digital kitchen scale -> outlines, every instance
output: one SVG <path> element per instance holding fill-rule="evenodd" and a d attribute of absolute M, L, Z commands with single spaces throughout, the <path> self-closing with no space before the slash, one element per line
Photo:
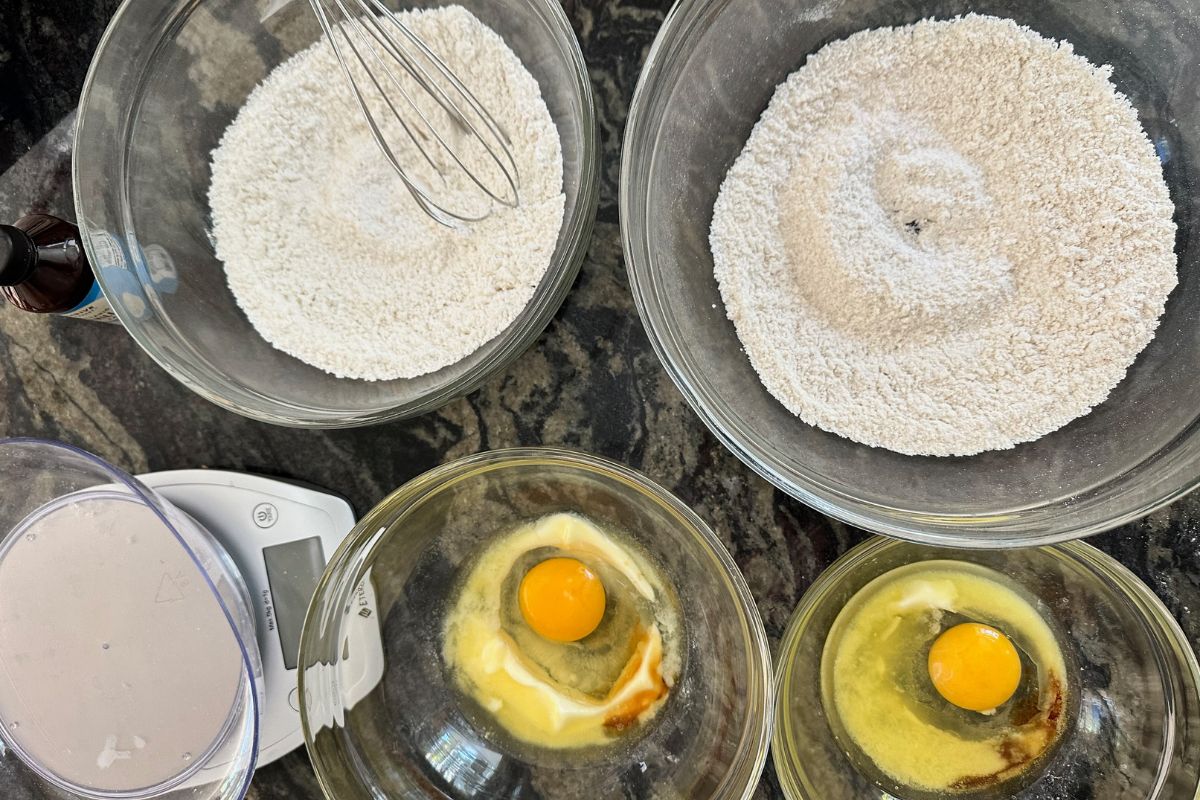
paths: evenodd
<path fill-rule="evenodd" d="M 143 474 L 138 479 L 205 528 L 228 552 L 249 591 L 263 668 L 265 692 L 261 711 L 258 766 L 266 765 L 303 744 L 297 679 L 300 636 L 311 597 L 329 559 L 354 526 L 355 518 L 349 503 L 333 494 L 293 483 L 239 472 L 194 469 Z M 348 629 L 342 657 L 359 648 L 369 657 L 351 661 L 363 668 L 342 686 L 346 704 L 352 705 L 376 687 L 384 669 L 374 593 L 367 579 L 359 591 L 360 604 Z M 190 782 L 204 783 L 205 774 L 223 769 L 219 759 Z M 173 589 L 165 584 L 160 590 L 169 594 Z"/>

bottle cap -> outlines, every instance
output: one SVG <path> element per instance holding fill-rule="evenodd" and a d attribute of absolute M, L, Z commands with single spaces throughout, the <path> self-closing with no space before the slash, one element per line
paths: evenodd
<path fill-rule="evenodd" d="M 0 286 L 14 286 L 20 284 L 30 276 L 38 262 L 37 246 L 33 239 L 24 231 L 13 226 L 0 224 Z"/>

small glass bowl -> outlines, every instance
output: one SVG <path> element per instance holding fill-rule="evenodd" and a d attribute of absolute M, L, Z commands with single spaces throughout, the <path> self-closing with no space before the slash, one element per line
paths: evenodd
<path fill-rule="evenodd" d="M 426 413 L 468 392 L 523 353 L 548 324 L 574 281 L 590 239 L 598 196 L 599 151 L 590 82 L 577 39 L 558 0 L 457 0 L 504 38 L 536 79 L 559 133 L 564 161 L 565 216 L 549 266 L 528 304 L 507 329 L 462 360 L 433 373 L 410 379 L 371 381 L 338 378 L 273 348 L 250 324 L 227 285 L 223 266 L 214 253 L 208 198 L 211 153 L 251 90 L 275 67 L 323 35 L 307 0 L 125 0 L 107 29 L 94 58 L 80 100 L 73 161 L 76 213 L 91 264 L 115 313 L 137 343 L 175 378 L 203 397 L 231 411 L 266 422 L 301 427 L 348 427 Z M 398 0 L 390 8 L 440 7 L 439 0 Z M 330 281 L 338 280 L 336 265 L 331 265 Z"/>
<path fill-rule="evenodd" d="M 856 592 L 876 577 L 905 564 L 938 559 L 967 561 L 999 571 L 1024 589 L 1061 639 L 1067 664 L 1074 668 L 1068 678 L 1068 718 L 1055 751 L 1007 794 L 1002 785 L 979 792 L 952 795 L 966 799 L 1009 797 L 1036 800 L 1081 797 L 1163 800 L 1194 800 L 1200 793 L 1200 668 L 1184 634 L 1158 598 L 1128 570 L 1094 547 L 1077 543 L 1004 551 L 954 550 L 875 538 L 849 551 L 817 579 L 794 612 L 781 645 L 777 674 L 776 719 L 772 750 L 779 781 L 788 800 L 843 800 L 906 797 L 894 787 L 881 787 L 862 773 L 835 739 L 822 702 L 821 659 L 827 635 L 840 610 Z"/>
<path fill-rule="evenodd" d="M 680 391 L 715 435 L 751 468 L 793 497 L 847 523 L 907 540 L 952 547 L 1006 547 L 1045 544 L 1093 534 L 1147 514 L 1200 485 L 1200 412 L 1194 380 L 1200 365 L 1200 203 L 1196 167 L 1200 152 L 1200 107 L 1195 93 L 1200 67 L 1190 43 L 1200 40 L 1200 4 L 1153 0 L 1051 0 L 1029 3 L 957 0 L 680 0 L 668 15 L 646 59 L 627 122 L 621 174 L 621 228 L 631 287 L 651 342 Z M 1177 213 L 1179 286 L 1171 293 L 1154 339 L 1103 403 L 1058 431 L 1012 449 L 951 458 L 909 456 L 860 444 L 804 423 L 766 392 L 746 355 L 718 291 L 708 237 L 717 190 L 779 84 L 821 46 L 865 29 L 910 24 L 926 17 L 948 18 L 972 12 L 1010 17 L 1046 36 L 1070 41 L 1085 58 L 1113 66 L 1113 82 L 1131 101 L 1158 152 Z"/>
<path fill-rule="evenodd" d="M 301 643 L 302 720 L 306 743 L 322 788 L 329 800 L 374 800 L 379 797 L 592 799 L 599 800 L 646 796 L 722 800 L 743 800 L 752 796 L 765 761 L 772 721 L 772 669 L 765 632 L 743 577 L 715 535 L 682 503 L 640 475 L 600 458 L 554 449 L 514 449 L 481 454 L 433 470 L 401 487 L 363 518 L 331 560 L 310 607 Z M 529 521 L 562 511 L 575 512 L 632 540 L 654 561 L 679 598 L 685 646 L 682 673 L 662 709 L 640 729 L 606 747 L 556 751 L 518 745 L 474 722 L 474 709 L 465 709 L 449 679 L 441 653 L 443 623 L 460 569 L 495 537 Z M 360 581 L 374 592 L 382 638 L 382 653 L 344 652 L 345 629 L 356 622 Z"/>

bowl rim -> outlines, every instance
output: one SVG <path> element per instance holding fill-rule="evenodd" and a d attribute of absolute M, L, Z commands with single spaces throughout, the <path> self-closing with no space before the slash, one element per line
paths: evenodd
<path fill-rule="evenodd" d="M 342 597 L 362 580 L 362 567 L 389 528 L 428 498 L 455 483 L 509 467 L 556 466 L 603 475 L 655 499 L 680 522 L 710 558 L 741 612 L 740 626 L 755 668 L 751 676 L 750 693 L 760 695 L 755 702 L 756 712 L 747 716 L 738 753 L 709 800 L 750 800 L 757 788 L 766 764 L 774 722 L 774 663 L 762 618 L 745 579 L 731 555 L 710 527 L 679 498 L 640 472 L 601 456 L 561 447 L 516 447 L 479 452 L 431 469 L 404 483 L 365 514 L 331 557 L 310 602 L 301 637 L 300 664 L 327 661 L 318 638 L 339 630 Z M 335 796 L 326 778 L 323 753 L 316 748 L 315 737 L 320 731 L 309 717 L 310 692 L 306 688 L 305 670 L 299 671 L 299 696 L 307 699 L 301 706 L 301 724 L 307 749 L 320 785 L 328 798 Z M 340 641 L 337 634 L 330 641 Z"/>
<path fill-rule="evenodd" d="M 790 800 L 820 800 L 805 778 L 806 773 L 799 763 L 802 759 L 789 744 L 788 737 L 792 729 L 787 711 L 791 668 L 814 612 L 843 579 L 861 565 L 892 549 L 915 546 L 931 551 L 939 559 L 956 557 L 945 548 L 880 536 L 874 536 L 847 551 L 817 577 L 804 594 L 789 618 L 779 646 L 775 674 L 775 724 L 771 747 L 775 771 L 784 795 Z M 1084 542 L 1070 541 L 1035 548 L 1058 560 L 1081 565 L 1092 575 L 1116 590 L 1138 614 L 1157 648 L 1155 654 L 1165 684 L 1177 690 L 1175 670 L 1188 677 L 1193 687 L 1200 686 L 1200 665 L 1188 639 L 1177 621 L 1159 597 L 1130 570 L 1108 554 Z M 1166 797 L 1165 766 L 1170 763 L 1171 748 L 1180 732 L 1172 729 L 1168 733 L 1160 759 L 1158 779 L 1153 794 L 1146 800 L 1161 800 Z M 1200 799 L 1200 770 L 1198 766 L 1193 798 Z M 955 548 L 965 555 L 976 552 L 965 548 Z M 1193 699 L 1200 702 L 1200 693 L 1193 693 Z"/>
<path fill-rule="evenodd" d="M 629 283 L 644 330 L 665 371 L 695 413 L 714 436 L 743 463 L 786 494 L 843 523 L 914 543 L 966 549 L 996 549 L 1054 544 L 1092 535 L 1137 520 L 1183 497 L 1200 486 L 1200 470 L 1181 480 L 1156 483 L 1118 513 L 1082 515 L 1084 501 L 1130 473 L 1156 463 L 1170 445 L 1147 459 L 1074 496 L 1043 503 L 1025 503 L 999 511 L 958 514 L 897 507 L 857 497 L 822 480 L 818 474 L 789 471 L 747 431 L 737 415 L 723 410 L 724 403 L 706 386 L 701 370 L 690 360 L 686 345 L 664 320 L 667 305 L 656 277 L 657 263 L 643 225 L 634 217 L 634 209 L 648 209 L 649 175 L 653 173 L 657 155 L 654 105 L 665 90 L 664 77 L 675 62 L 687 55 L 688 35 L 731 0 L 677 0 L 667 15 L 648 53 L 633 94 L 622 144 L 619 193 L 620 231 Z M 1177 442 L 1200 429 L 1200 418 L 1171 440 Z"/>
<path fill-rule="evenodd" d="M 119 288 L 106 279 L 103 269 L 94 270 L 98 284 L 119 322 L 142 350 L 181 384 L 210 402 L 247 418 L 287 427 L 329 429 L 356 427 L 421 415 L 470 392 L 520 357 L 547 327 L 571 289 L 587 253 L 598 210 L 601 151 L 593 91 L 582 49 L 562 5 L 551 0 L 522 0 L 540 11 L 546 26 L 570 62 L 569 74 L 581 112 L 579 127 L 581 133 L 580 178 L 573 213 L 563 219 L 558 244 L 537 289 L 518 316 L 498 336 L 480 346 L 475 352 L 499 340 L 495 350 L 474 368 L 403 404 L 347 413 L 334 409 L 311 408 L 275 398 L 226 379 L 216 365 L 194 348 L 169 319 L 158 315 L 163 327 L 171 331 L 171 342 L 166 344 L 145 333 L 134 312 L 122 304 Z M 140 95 L 122 111 L 122 118 L 111 124 L 88 113 L 90 99 L 97 90 L 98 73 L 112 42 L 139 0 L 122 0 L 100 39 L 88 67 L 79 100 L 72 144 L 72 188 L 75 211 L 85 251 L 91 264 L 101 264 L 92 236 L 105 231 L 103 225 L 92 231 L 85 205 L 111 206 L 115 224 L 132 236 L 134 229 L 128 199 L 129 178 L 124 163 L 127 153 L 124 132 L 142 102 Z M 88 197 L 80 174 L 87 166 L 74 156 L 84 150 L 80 145 L 90 138 L 101 143 L 91 148 L 119 154 L 121 181 L 105 190 L 113 196 L 107 201 Z M 175 0 L 171 23 L 161 38 L 146 49 L 154 53 L 199 5 L 185 0 Z M 141 71 L 139 87 L 155 61 L 150 57 Z M 129 257 L 146 271 L 135 248 L 129 248 Z M 187 359 L 179 358 L 179 350 L 187 351 Z"/>

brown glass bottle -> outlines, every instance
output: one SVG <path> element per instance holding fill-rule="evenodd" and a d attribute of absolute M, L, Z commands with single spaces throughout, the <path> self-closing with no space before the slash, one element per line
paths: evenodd
<path fill-rule="evenodd" d="M 80 240 L 80 232 L 76 226 L 60 218 L 44 214 L 30 214 L 20 219 L 13 225 L 0 225 L 0 289 L 10 304 L 28 312 L 65 314 L 95 319 L 103 318 L 104 309 L 92 308 L 96 304 L 84 302 L 94 297 L 102 298 L 95 285 L 95 279 Z"/>

